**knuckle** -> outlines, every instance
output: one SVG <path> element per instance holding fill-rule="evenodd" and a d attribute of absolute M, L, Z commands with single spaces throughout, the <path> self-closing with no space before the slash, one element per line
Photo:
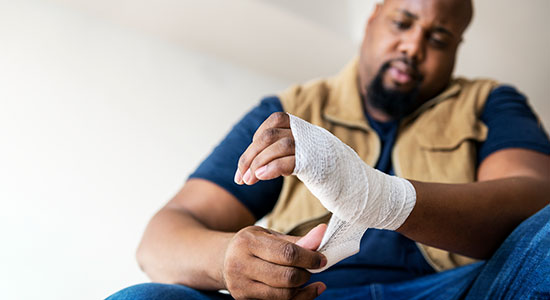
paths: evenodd
<path fill-rule="evenodd" d="M 300 277 L 300 273 L 294 268 L 287 268 L 283 273 L 283 278 L 285 281 L 287 283 L 293 286 L 297 284 L 299 281 Z"/>
<path fill-rule="evenodd" d="M 243 237 L 244 238 L 249 239 L 253 239 L 258 230 L 258 227 L 256 226 L 248 226 L 244 228 L 243 228 L 240 232 Z"/>
<path fill-rule="evenodd" d="M 244 266 L 241 262 L 241 260 L 236 258 L 237 259 L 232 259 L 227 262 L 227 273 L 231 275 L 234 274 L 242 274 L 243 272 Z"/>
<path fill-rule="evenodd" d="M 242 154 L 238 161 L 238 166 L 239 168 L 243 168 L 245 165 L 247 160 L 247 156 L 244 154 Z"/>
<path fill-rule="evenodd" d="M 248 246 L 249 242 L 253 237 L 253 233 L 252 232 L 249 228 L 245 228 L 237 233 L 234 237 L 233 240 L 234 240 L 234 244 L 238 247 L 244 247 Z"/>
<path fill-rule="evenodd" d="M 283 124 L 287 115 L 283 112 L 276 112 L 272 114 L 271 115 L 270 117 L 273 124 L 278 125 Z"/>
<path fill-rule="evenodd" d="M 322 261 L 322 257 L 319 255 L 315 255 L 312 260 L 312 268 L 315 268 L 320 267 Z"/>
<path fill-rule="evenodd" d="M 281 174 L 282 174 L 282 166 L 280 161 L 279 160 L 275 160 L 269 163 L 269 167 L 270 173 Z"/>
<path fill-rule="evenodd" d="M 242 290 L 239 283 L 241 282 L 240 278 L 238 278 L 238 273 L 233 273 L 228 271 L 228 272 L 224 274 L 225 286 L 226 289 L 230 291 L 232 295 L 237 296 L 241 293 Z"/>
<path fill-rule="evenodd" d="M 277 160 L 272 163 L 273 164 L 272 168 L 277 170 L 277 172 L 285 176 L 291 175 L 293 173 L 295 164 L 287 161 L 279 160 Z"/>
<path fill-rule="evenodd" d="M 245 243 L 246 239 L 246 237 L 247 233 L 243 231 L 236 234 L 233 238 L 233 244 L 237 246 L 239 246 Z"/>
<path fill-rule="evenodd" d="M 249 167 L 253 173 L 260 167 L 263 165 L 265 165 L 265 161 L 264 163 L 261 158 L 255 158 L 251 163 Z"/>
<path fill-rule="evenodd" d="M 296 290 L 294 289 L 282 289 L 279 294 L 277 298 L 280 299 L 290 299 L 294 298 L 295 293 L 296 295 Z"/>
<path fill-rule="evenodd" d="M 244 300 L 248 299 L 241 289 L 238 289 L 234 288 L 233 290 L 229 289 L 230 292 L 232 297 L 237 300 Z"/>
<path fill-rule="evenodd" d="M 295 146 L 295 142 L 293 138 L 289 137 L 284 137 L 286 138 L 281 139 L 281 146 L 285 149 L 293 149 Z"/>
<path fill-rule="evenodd" d="M 297 258 L 298 254 L 297 250 L 294 244 L 290 243 L 285 243 L 282 250 L 283 259 L 288 263 L 291 264 L 295 262 Z"/>
<path fill-rule="evenodd" d="M 262 142 L 267 143 L 272 143 L 276 138 L 278 134 L 278 129 L 276 128 L 269 128 L 265 130 L 264 130 L 261 136 L 261 138 Z"/>

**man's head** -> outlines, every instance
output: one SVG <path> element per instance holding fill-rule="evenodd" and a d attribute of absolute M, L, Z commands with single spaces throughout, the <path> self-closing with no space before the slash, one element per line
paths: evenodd
<path fill-rule="evenodd" d="M 401 117 L 409 113 L 421 104 L 441 92 L 449 83 L 454 67 L 457 49 L 462 39 L 462 35 L 470 22 L 473 12 L 471 0 L 386 0 L 383 4 L 378 4 L 368 21 L 364 39 L 361 47 L 359 71 L 359 81 L 361 88 L 361 93 L 365 99 L 368 109 L 372 108 L 383 113 L 381 119 L 392 119 Z"/>

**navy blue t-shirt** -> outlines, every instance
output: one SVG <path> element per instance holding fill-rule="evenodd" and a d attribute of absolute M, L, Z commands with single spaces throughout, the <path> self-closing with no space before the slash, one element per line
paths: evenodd
<path fill-rule="evenodd" d="M 433 268 L 427 263 L 414 242 L 397 232 L 386 230 L 368 229 L 362 239 L 359 253 L 340 262 L 324 272 L 312 275 L 311 281 L 322 281 L 330 287 L 347 287 L 367 284 L 403 281 L 434 272 Z M 284 111 L 278 97 L 269 97 L 264 99 L 235 125 L 225 138 L 188 178 L 202 178 L 215 183 L 227 190 L 246 206 L 258 220 L 272 210 L 282 189 L 283 177 L 267 181 L 260 181 L 253 186 L 237 185 L 233 181 L 238 159 L 252 141 L 253 134 L 265 119 L 274 112 Z M 477 158 L 478 165 L 489 155 L 495 151 L 507 148 L 522 148 L 550 154 L 550 140 L 528 105 L 525 97 L 510 86 L 500 86 L 493 90 L 488 97 L 481 119 L 489 128 L 487 139 L 478 145 Z M 377 122 L 365 113 L 370 125 L 380 137 L 382 146 L 381 154 L 375 168 L 392 175 L 391 151 L 397 134 L 398 121 L 388 122 Z"/>

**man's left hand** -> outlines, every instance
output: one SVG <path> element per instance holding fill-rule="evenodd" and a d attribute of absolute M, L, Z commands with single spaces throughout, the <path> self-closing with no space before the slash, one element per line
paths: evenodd
<path fill-rule="evenodd" d="M 234 181 L 238 184 L 245 184 L 250 185 L 254 184 L 260 180 L 267 180 L 282 176 L 287 176 L 292 174 L 295 166 L 295 141 L 290 128 L 290 119 L 287 113 L 281 112 L 277 112 L 270 115 L 261 125 L 254 134 L 252 142 L 246 150 L 241 156 L 238 163 L 238 168 L 236 172 Z"/>

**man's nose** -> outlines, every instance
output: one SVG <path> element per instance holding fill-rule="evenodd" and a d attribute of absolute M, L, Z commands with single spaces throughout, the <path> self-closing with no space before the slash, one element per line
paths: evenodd
<path fill-rule="evenodd" d="M 405 55 L 417 63 L 421 63 L 425 58 L 425 43 L 424 34 L 421 28 L 414 28 L 402 34 L 402 37 L 398 49 L 399 52 Z"/>

